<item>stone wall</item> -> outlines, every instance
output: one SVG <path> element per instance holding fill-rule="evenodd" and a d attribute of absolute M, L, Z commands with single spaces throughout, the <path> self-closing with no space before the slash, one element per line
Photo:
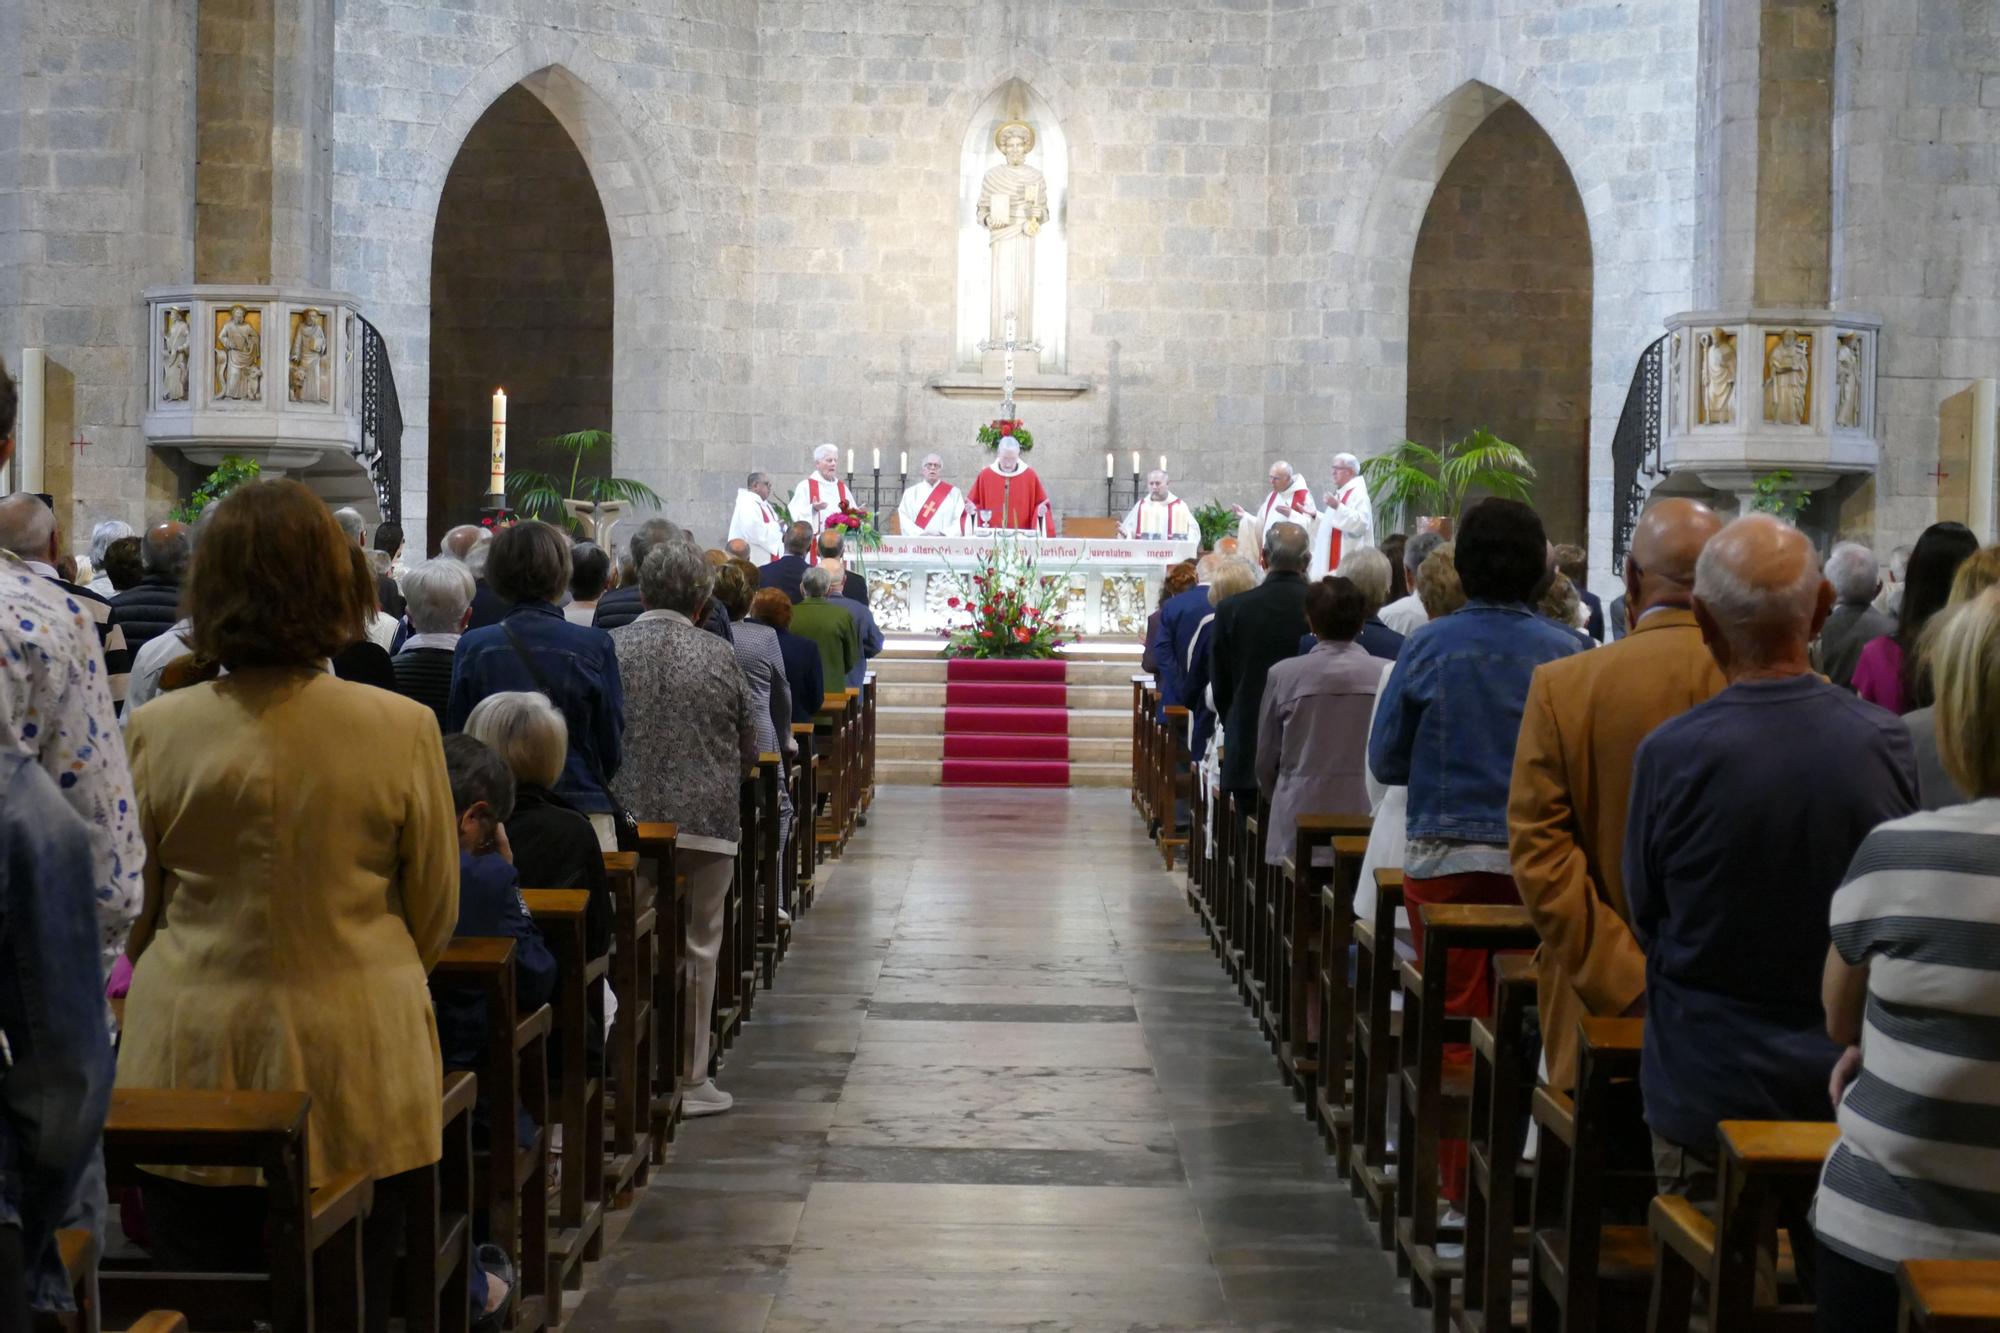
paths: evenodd
<path fill-rule="evenodd" d="M 1553 142 L 1521 107 L 1512 103 L 1494 112 L 1466 141 L 1442 176 L 1424 217 L 1411 267 L 1408 402 L 1408 437 L 1433 446 L 1483 427 L 1524 449 L 1537 471 L 1533 499 L 1553 541 L 1581 543 L 1586 539 L 1592 270 L 1588 227 L 1574 184 Z"/>
<path fill-rule="evenodd" d="M 1935 515 L 1939 404 L 1976 377 L 2000 375 L 2000 98 L 2000 13 L 1978 0 L 1911 0 L 1897 5 L 1845 5 L 1839 10 L 1835 69 L 1833 306 L 1883 316 L 1877 408 L 1883 456 L 1876 482 L 1849 501 L 1842 525 L 1885 550 L 1913 539 Z"/>
<path fill-rule="evenodd" d="M 545 443 L 551 437 L 580 429 L 614 429 L 612 384 L 613 276 L 609 235 L 587 165 L 566 132 L 539 98 L 518 86 L 502 95 L 474 126 L 455 161 L 442 194 L 433 252 L 430 414 L 434 445 L 429 470 L 431 544 L 453 523 L 474 521 L 489 480 L 491 394 L 504 386 L 510 395 L 508 466 L 568 475 L 569 457 Z"/>

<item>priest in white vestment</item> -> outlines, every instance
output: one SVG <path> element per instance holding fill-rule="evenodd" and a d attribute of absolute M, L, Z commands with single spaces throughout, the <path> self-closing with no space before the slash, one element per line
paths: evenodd
<path fill-rule="evenodd" d="M 1358 549 L 1375 545 L 1372 504 L 1365 481 L 1360 474 L 1359 460 L 1350 452 L 1335 455 L 1332 465 L 1333 488 L 1322 497 L 1324 504 L 1315 527 L 1309 578 L 1315 581 L 1337 570 L 1344 555 Z"/>
<path fill-rule="evenodd" d="M 782 545 L 783 521 L 770 501 L 772 482 L 768 473 L 759 471 L 749 474 L 745 487 L 738 492 L 728 532 L 728 541 L 742 540 L 748 548 L 748 560 L 761 565 L 776 559 Z"/>
<path fill-rule="evenodd" d="M 813 451 L 814 471 L 798 483 L 789 502 L 792 521 L 808 523 L 815 536 L 824 530 L 829 519 L 845 507 L 859 509 L 847 482 L 838 476 L 839 453 L 837 448 L 830 443 L 823 443 Z M 811 557 L 816 563 L 816 554 Z"/>
<path fill-rule="evenodd" d="M 942 461 L 940 455 L 933 453 L 926 456 L 921 463 L 921 481 L 906 488 L 897 510 L 900 535 L 959 536 L 964 534 L 965 500 L 959 489 L 942 478 Z"/>
<path fill-rule="evenodd" d="M 1264 531 L 1275 522 L 1294 522 L 1311 530 L 1317 512 L 1309 486 L 1303 483 L 1289 463 L 1281 460 L 1272 464 L 1269 472 L 1270 490 L 1256 511 L 1246 511 L 1242 506 L 1232 506 L 1239 520 L 1238 533 L 1240 544 L 1247 551 L 1262 552 Z"/>
<path fill-rule="evenodd" d="M 1168 487 L 1169 477 L 1164 470 L 1154 469 L 1147 477 L 1148 493 L 1136 503 L 1119 526 L 1119 536 L 1128 539 L 1162 539 L 1166 540 L 1199 539 L 1199 529 L 1191 509 L 1185 502 L 1172 494 Z"/>

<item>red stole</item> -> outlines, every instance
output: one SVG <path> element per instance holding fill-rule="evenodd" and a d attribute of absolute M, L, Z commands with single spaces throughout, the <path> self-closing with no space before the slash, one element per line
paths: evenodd
<path fill-rule="evenodd" d="M 916 516 L 916 523 L 919 529 L 927 531 L 929 525 L 951 490 L 951 484 L 940 481 L 930 494 Z"/>
<path fill-rule="evenodd" d="M 833 483 L 837 493 L 836 510 L 851 505 L 852 501 L 845 480 Z M 809 503 L 816 505 L 821 503 L 821 488 L 824 483 L 815 475 L 808 478 L 809 493 Z M 815 539 L 809 547 L 807 557 L 809 565 L 817 565 L 819 561 L 819 550 L 816 531 Z M 825 523 L 822 518 L 818 525 L 818 531 L 824 531 Z"/>
<path fill-rule="evenodd" d="M 1293 511 L 1292 517 L 1286 521 L 1299 522 L 1298 513 L 1310 500 L 1308 488 L 1300 487 L 1286 497 L 1281 497 L 1279 493 L 1274 492 L 1267 496 L 1260 518 L 1260 528 L 1269 524 L 1271 520 L 1271 511 L 1281 498 L 1287 499 Z"/>
<path fill-rule="evenodd" d="M 1327 571 L 1330 574 L 1337 570 L 1341 559 L 1343 536 L 1341 529 L 1329 520 L 1327 526 L 1330 532 Z M 1356 478 L 1345 485 L 1335 495 L 1336 503 L 1343 506 L 1348 502 L 1351 489 L 1360 479 Z"/>

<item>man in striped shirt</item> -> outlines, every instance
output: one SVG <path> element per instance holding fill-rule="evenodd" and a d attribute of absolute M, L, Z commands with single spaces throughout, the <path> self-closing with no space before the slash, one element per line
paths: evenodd
<path fill-rule="evenodd" d="M 1815 1207 L 1815 1228 L 1823 1244 L 1817 1271 L 1821 1330 L 1894 1328 L 1898 1305 L 1894 1266 L 1905 1259 L 2000 1259 L 2000 923 L 2000 598 L 1990 591 L 1940 618 L 1932 661 L 1940 758 L 1953 781 L 1977 800 L 1883 824 L 1865 839 L 1833 901 L 1823 989 L 1829 1035 L 1849 1046 L 1831 1081 L 1842 1136 L 1825 1167 Z"/>

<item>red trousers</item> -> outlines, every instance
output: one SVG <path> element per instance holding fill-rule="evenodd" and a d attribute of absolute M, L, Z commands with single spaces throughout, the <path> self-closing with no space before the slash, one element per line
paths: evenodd
<path fill-rule="evenodd" d="M 1472 872 L 1425 879 L 1405 876 L 1404 893 L 1415 948 L 1422 959 L 1424 934 L 1419 907 L 1437 904 L 1519 905 L 1521 899 L 1511 875 L 1491 872 Z M 1493 991 L 1493 971 L 1488 953 L 1456 949 L 1446 957 L 1445 1008 L 1449 1015 L 1471 1018 L 1490 1016 Z M 1444 1139 L 1439 1144 L 1440 1192 L 1453 1207 L 1465 1207 L 1468 1149 L 1465 1139 Z M 1468 1044 L 1448 1043 L 1442 1052 L 1445 1067 L 1468 1066 L 1473 1052 Z M 1413 1127 L 1405 1126 L 1399 1132 L 1405 1144 L 1409 1143 Z"/>

